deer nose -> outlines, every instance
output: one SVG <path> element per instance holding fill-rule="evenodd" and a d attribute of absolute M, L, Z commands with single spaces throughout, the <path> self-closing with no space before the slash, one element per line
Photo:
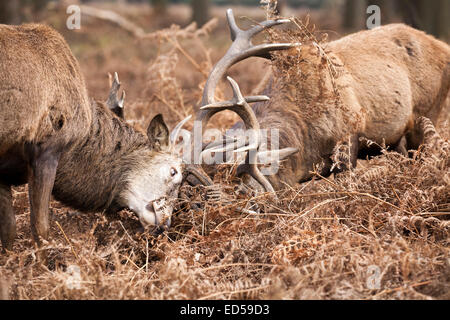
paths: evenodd
<path fill-rule="evenodd" d="M 166 200 L 163 198 L 155 200 L 154 200 L 148 203 L 146 207 L 146 209 L 154 215 L 155 219 L 155 226 L 157 229 L 161 229 L 159 233 L 169 228 L 171 224 L 171 218 L 169 213 L 164 211 L 168 210 L 167 209 L 166 204 Z"/>
<path fill-rule="evenodd" d="M 155 227 L 152 232 L 154 236 L 156 236 L 168 230 L 171 224 L 171 220 L 169 217 L 164 223 L 156 226 Z"/>

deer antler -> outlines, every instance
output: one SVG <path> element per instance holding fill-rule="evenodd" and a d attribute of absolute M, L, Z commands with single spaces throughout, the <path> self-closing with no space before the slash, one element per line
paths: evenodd
<path fill-rule="evenodd" d="M 219 82 L 228 69 L 233 65 L 245 59 L 253 56 L 266 58 L 270 58 L 270 51 L 285 50 L 301 45 L 296 43 L 267 44 L 253 45 L 251 39 L 257 34 L 264 30 L 273 26 L 289 22 L 290 20 L 282 19 L 265 21 L 245 31 L 238 28 L 232 10 L 228 8 L 227 13 L 227 18 L 233 43 L 225 55 L 214 67 L 209 76 L 204 89 L 202 100 L 202 106 L 197 115 L 197 119 L 202 121 L 202 128 L 206 127 L 209 120 L 215 113 L 225 110 L 230 110 L 238 114 L 242 119 L 247 129 L 251 129 L 252 136 L 247 143 L 243 144 L 238 142 L 224 148 L 207 149 L 210 152 L 225 152 L 231 150 L 238 146 L 237 152 L 247 151 L 246 161 L 246 165 L 242 167 L 246 173 L 250 174 L 256 181 L 262 185 L 267 192 L 274 192 L 273 187 L 267 179 L 259 170 L 257 166 L 257 153 L 261 142 L 260 131 L 260 126 L 255 114 L 249 104 L 250 103 L 270 100 L 267 96 L 256 96 L 244 97 L 241 92 L 238 85 L 232 78 L 228 78 L 233 90 L 233 99 L 229 101 L 215 102 L 215 91 Z M 194 150 L 194 152 L 200 152 L 203 150 Z"/>
<path fill-rule="evenodd" d="M 233 43 L 227 52 L 217 64 L 215 65 L 210 74 L 205 85 L 201 105 L 203 106 L 217 102 L 214 97 L 216 88 L 219 82 L 225 73 L 230 67 L 239 62 L 250 57 L 261 57 L 270 59 L 270 51 L 285 50 L 298 46 L 298 43 L 265 44 L 257 45 L 252 44 L 251 39 L 257 34 L 264 30 L 273 26 L 287 23 L 291 20 L 283 19 L 265 21 L 245 31 L 237 27 L 232 9 L 227 9 L 227 18 Z M 202 127 L 204 127 L 211 117 L 221 110 L 200 110 L 196 118 L 202 121 Z M 248 97 L 244 99 L 249 103 L 256 102 L 251 99 L 254 97 Z"/>
<path fill-rule="evenodd" d="M 120 100 L 117 99 L 117 95 L 121 85 L 119 81 L 117 72 L 114 73 L 114 76 L 113 80 L 111 74 L 108 74 L 110 81 L 110 90 L 108 98 L 106 103 L 109 109 L 122 119 L 124 118 L 124 112 L 123 110 L 124 106 L 125 92 L 123 89 L 122 94 Z"/>
<path fill-rule="evenodd" d="M 237 152 L 247 151 L 246 162 L 248 164 L 247 171 L 252 177 L 262 185 L 267 192 L 274 192 L 272 185 L 270 183 L 259 170 L 257 166 L 257 152 L 259 148 L 261 140 L 260 133 L 260 126 L 255 114 L 247 101 L 243 96 L 237 83 L 230 77 L 227 78 L 231 85 L 233 90 L 233 99 L 229 101 L 219 102 L 214 103 L 201 107 L 201 110 L 212 110 L 217 111 L 230 110 L 238 114 L 242 118 L 247 129 L 251 130 L 252 137 L 249 140 L 249 144 L 234 151 Z M 269 98 L 265 96 L 258 96 L 256 97 L 251 97 L 250 101 L 254 102 L 267 101 Z"/>

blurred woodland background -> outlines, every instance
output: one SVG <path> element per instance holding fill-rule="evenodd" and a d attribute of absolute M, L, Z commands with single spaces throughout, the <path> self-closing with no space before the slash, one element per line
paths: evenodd
<path fill-rule="evenodd" d="M 150 95 L 144 92 L 148 89 L 148 61 L 160 62 L 155 58 L 169 48 L 163 46 L 166 41 L 155 41 L 149 38 L 141 39 L 135 33 L 149 34 L 175 25 L 185 29 L 194 21 L 199 28 L 209 21 L 215 20 L 206 27 L 207 33 L 214 30 L 214 37 L 203 37 L 205 47 L 199 48 L 197 43 L 185 39 L 184 52 L 177 52 L 184 56 L 189 53 L 188 63 L 199 58 L 199 64 L 190 72 L 183 72 L 183 61 L 177 61 L 178 67 L 171 71 L 180 83 L 180 87 L 186 90 L 192 90 L 208 73 L 205 69 L 211 67 L 226 50 L 229 43 L 228 29 L 225 19 L 225 9 L 232 6 L 240 17 L 244 27 L 267 18 L 263 5 L 269 3 L 274 6 L 281 16 L 287 17 L 294 16 L 303 19 L 309 16 L 317 31 L 327 33 L 330 41 L 356 31 L 366 29 L 366 21 L 369 16 L 366 12 L 369 5 L 376 4 L 381 8 L 381 24 L 404 22 L 446 41 L 450 40 L 450 0 L 277 0 L 107 0 L 9 0 L 0 2 L 0 23 L 9 24 L 19 24 L 29 22 L 39 22 L 51 25 L 64 36 L 80 64 L 86 78 L 89 91 L 94 98 L 103 99 L 108 89 L 108 81 L 104 80 L 108 73 L 117 71 L 124 84 L 132 84 L 131 88 L 127 88 L 127 100 L 134 101 L 138 98 L 146 98 Z M 121 28 L 116 24 L 104 19 L 92 16 L 85 9 L 81 9 L 81 30 L 69 30 L 65 24 L 69 14 L 66 10 L 72 4 L 103 10 L 126 19 L 132 23 L 132 30 Z M 242 76 L 250 91 L 256 87 L 267 68 L 253 69 L 251 74 L 232 75 L 238 77 Z M 257 59 L 251 59 L 250 65 L 263 66 L 262 62 Z M 207 58 L 202 52 L 211 50 L 211 57 Z M 239 66 L 231 70 L 242 70 Z"/>
<path fill-rule="evenodd" d="M 450 27 L 450 0 L 435 0 L 431 1 L 425 0 L 278 0 L 276 5 L 282 14 L 288 7 L 297 8 L 305 8 L 320 9 L 339 6 L 342 13 L 342 26 L 350 31 L 365 28 L 366 9 L 370 5 L 378 5 L 382 10 L 382 24 L 402 21 L 416 28 L 421 29 L 438 37 L 449 37 Z M 80 0 L 81 3 L 103 2 L 130 3 L 140 3 L 150 5 L 157 14 L 165 14 L 171 4 L 183 4 L 190 5 L 192 9 L 191 17 L 199 26 L 207 22 L 211 15 L 210 8 L 215 5 L 222 6 L 234 6 L 238 5 L 253 6 L 260 6 L 260 0 L 118 0 L 114 1 L 100 0 Z M 31 20 L 43 10 L 45 10 L 49 2 L 58 2 L 53 0 L 9 0 L 0 2 L 0 23 L 11 24 L 17 24 Z"/>

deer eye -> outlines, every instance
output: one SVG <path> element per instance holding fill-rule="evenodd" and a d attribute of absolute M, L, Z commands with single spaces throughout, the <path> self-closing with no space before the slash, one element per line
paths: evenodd
<path fill-rule="evenodd" d="M 173 167 L 170 169 L 170 173 L 171 177 L 173 177 L 179 172 L 174 168 Z"/>

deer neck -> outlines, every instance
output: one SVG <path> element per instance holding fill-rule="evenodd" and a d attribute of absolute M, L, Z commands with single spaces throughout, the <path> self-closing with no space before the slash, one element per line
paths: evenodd
<path fill-rule="evenodd" d="M 115 116 L 101 104 L 93 103 L 93 119 L 88 133 L 84 139 L 74 144 L 62 154 L 57 171 L 53 193 L 56 199 L 79 210 L 86 211 L 104 210 L 109 211 L 116 211 L 121 209 L 120 198 L 120 191 L 125 188 L 126 181 L 125 177 L 133 165 L 133 158 L 138 158 L 140 153 L 144 153 L 148 150 L 147 137 L 143 134 L 136 131 L 129 125 Z"/>
<path fill-rule="evenodd" d="M 309 138 L 311 134 L 309 125 L 302 118 L 293 108 L 279 107 L 288 103 L 282 99 L 280 101 L 276 95 L 273 100 L 263 103 L 254 105 L 254 109 L 262 129 L 267 129 L 267 146 L 271 149 L 283 149 L 293 147 L 297 148 L 299 151 L 281 163 L 279 168 L 276 174 L 268 177 L 275 189 L 283 188 L 284 183 L 294 185 L 309 174 L 309 166 L 316 154 L 315 147 Z M 273 137 L 278 137 L 278 142 L 272 141 Z"/>
<path fill-rule="evenodd" d="M 324 159 L 328 159 L 330 155 L 324 154 L 330 150 L 332 150 L 335 143 L 335 137 L 329 133 L 330 123 L 335 123 L 334 114 L 330 115 L 324 114 L 312 114 L 314 121 L 307 113 L 315 107 L 314 105 L 303 106 L 305 100 L 291 100 L 292 92 L 286 92 L 293 88 L 279 87 L 276 80 L 271 82 L 263 93 L 271 97 L 271 101 L 255 104 L 254 109 L 256 115 L 263 129 L 273 130 L 274 129 L 278 130 L 279 143 L 278 148 L 281 149 L 292 147 L 296 147 L 299 151 L 284 161 L 276 175 L 268 177 L 274 187 L 283 187 L 284 183 L 291 185 L 308 180 L 313 176 L 312 172 L 315 166 L 321 166 Z M 310 103 L 330 103 L 326 100 L 322 101 L 318 100 L 314 102 L 310 99 Z M 272 144 L 269 138 L 268 147 Z M 339 134 L 339 130 L 333 132 Z M 270 138 L 270 131 L 268 135 Z"/>

